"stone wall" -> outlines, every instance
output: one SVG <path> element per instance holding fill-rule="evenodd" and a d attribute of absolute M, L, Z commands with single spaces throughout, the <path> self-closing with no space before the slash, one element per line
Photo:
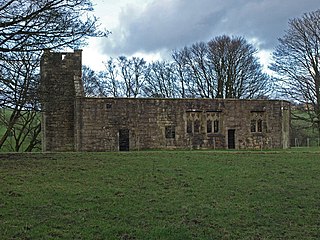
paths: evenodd
<path fill-rule="evenodd" d="M 224 149 L 228 148 L 243 149 L 261 149 L 288 148 L 289 124 L 289 103 L 284 101 L 250 100 L 238 100 L 228 99 L 224 100 L 214 99 L 146 99 L 112 98 L 78 98 L 77 102 L 78 108 L 76 112 L 79 121 L 77 125 L 77 151 L 118 151 L 121 147 L 121 131 L 126 130 L 128 134 L 128 150 L 175 148 L 195 148 Z M 256 125 L 254 132 L 253 129 L 254 121 Z"/>
<path fill-rule="evenodd" d="M 44 151 L 111 151 L 126 150 L 191 148 L 196 149 L 202 148 L 209 149 L 261 149 L 284 148 L 289 147 L 290 106 L 289 102 L 274 100 L 246 100 L 224 99 L 189 99 L 123 98 L 84 98 L 83 89 L 81 78 L 81 50 L 73 53 L 59 53 L 45 52 L 42 58 L 41 65 L 42 100 L 43 118 L 42 126 Z"/>

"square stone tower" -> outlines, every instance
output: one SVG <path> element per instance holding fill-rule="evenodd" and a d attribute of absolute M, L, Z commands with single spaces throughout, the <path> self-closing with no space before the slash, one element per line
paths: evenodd
<path fill-rule="evenodd" d="M 75 151 L 75 101 L 77 96 L 81 97 L 84 95 L 81 80 L 82 64 L 81 60 L 82 50 L 76 50 L 73 52 L 59 52 L 59 53 L 47 51 L 43 54 L 41 61 L 41 97 L 43 116 L 42 123 L 43 145 L 42 147 L 43 151 Z"/>

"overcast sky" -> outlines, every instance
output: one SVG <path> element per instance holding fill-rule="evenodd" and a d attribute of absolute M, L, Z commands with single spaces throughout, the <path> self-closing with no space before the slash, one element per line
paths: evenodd
<path fill-rule="evenodd" d="M 207 41 L 217 36 L 225 34 L 232 36 L 242 36 L 260 50 L 259 55 L 263 64 L 268 64 L 270 54 L 277 43 L 277 39 L 283 35 L 288 26 L 289 18 L 301 17 L 303 13 L 320 9 L 320 0 L 91 0 L 95 5 L 95 15 L 100 18 L 101 25 L 112 32 L 109 38 L 90 40 L 89 46 L 84 49 L 83 63 L 97 70 L 102 68 L 101 62 L 108 58 L 123 55 L 130 56 L 134 55 L 143 57 L 150 61 L 154 59 L 167 58 L 172 50 L 200 41 Z"/>

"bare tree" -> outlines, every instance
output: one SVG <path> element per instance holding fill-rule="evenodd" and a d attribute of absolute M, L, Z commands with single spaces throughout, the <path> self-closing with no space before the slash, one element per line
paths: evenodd
<path fill-rule="evenodd" d="M 210 62 L 212 65 L 216 75 L 217 85 L 216 98 L 257 98 L 266 94 L 268 90 L 269 77 L 262 72 L 262 67 L 259 63 L 257 57 L 254 56 L 257 50 L 242 37 L 231 37 L 223 35 L 215 38 L 208 43 L 209 50 L 210 54 L 209 53 Z"/>
<path fill-rule="evenodd" d="M 279 38 L 279 44 L 276 48 L 273 54 L 274 63 L 269 67 L 279 75 L 278 82 L 281 88 L 281 92 L 292 100 L 304 105 L 304 108 L 307 113 L 306 117 L 301 116 L 299 117 L 312 123 L 318 130 L 320 135 L 320 62 L 320 10 L 304 14 L 301 18 L 294 18 L 289 21 L 289 28 L 285 33 L 283 37 Z"/>
<path fill-rule="evenodd" d="M 93 9 L 90 0 L 43 0 L 39 1 L 29 0 L 2 0 L 0 8 L 0 53 L 16 51 L 37 51 L 45 49 L 55 49 L 63 47 L 75 47 L 83 44 L 86 37 L 91 36 L 104 36 L 109 35 L 107 31 L 102 32 L 97 30 L 98 26 L 96 17 L 88 17 L 87 12 Z"/>
<path fill-rule="evenodd" d="M 107 88 L 104 81 L 102 81 L 102 76 L 99 76 L 102 74 L 97 73 L 89 67 L 87 66 L 83 66 L 82 69 L 82 80 L 84 88 L 84 92 L 86 97 L 102 97 L 107 96 L 107 91 L 106 93 Z"/>
<path fill-rule="evenodd" d="M 10 55 L 10 60 L 2 61 L 0 63 L 0 105 L 2 109 L 0 116 L 0 123 L 5 130 L 0 139 L 0 148 L 5 144 L 9 137 L 12 137 L 15 132 L 19 129 L 24 130 L 15 140 L 16 147 L 12 150 L 19 150 L 22 144 L 27 138 L 30 139 L 31 130 L 34 133 L 38 132 L 30 129 L 32 125 L 32 129 L 36 124 L 40 129 L 40 123 L 33 122 L 37 117 L 33 114 L 29 114 L 28 111 L 33 113 L 40 110 L 38 95 L 39 74 L 38 70 L 39 60 L 39 54 L 24 52 L 12 52 Z M 32 141 L 35 143 L 37 138 L 37 134 Z"/>
<path fill-rule="evenodd" d="M 145 75 L 144 75 L 146 68 L 146 61 L 142 58 L 137 57 L 133 57 L 130 62 L 131 62 L 131 69 L 133 73 L 133 84 L 131 88 L 133 93 L 133 96 L 136 97 L 141 93 L 141 89 L 144 84 L 145 80 Z"/>
<path fill-rule="evenodd" d="M 157 61 L 148 65 L 148 67 L 145 72 L 145 83 L 143 89 L 144 94 L 148 97 L 171 98 L 175 98 L 180 97 L 179 91 L 179 87 L 177 85 L 176 76 L 174 72 L 173 64 L 165 61 Z"/>
<path fill-rule="evenodd" d="M 40 150 L 41 148 L 41 142 L 40 138 L 41 126 L 40 119 L 41 117 L 38 111 L 30 110 L 25 110 L 20 112 L 20 115 L 14 126 L 11 130 L 10 134 L 3 146 L 6 150 L 18 152 L 24 151 L 25 152 L 30 152 L 35 149 Z"/>
<path fill-rule="evenodd" d="M 120 84 L 118 80 L 119 74 L 115 60 L 112 58 L 111 58 L 105 63 L 106 71 L 102 73 L 102 75 L 106 83 L 106 89 L 107 93 L 106 96 L 117 97 L 121 96 L 120 95 L 121 90 L 120 88 Z"/>
<path fill-rule="evenodd" d="M 38 71 L 39 63 L 39 56 L 44 49 L 60 49 L 66 47 L 77 48 L 85 43 L 86 39 L 91 36 L 107 36 L 110 32 L 98 30 L 98 22 L 96 18 L 88 15 L 89 11 L 93 10 L 92 5 L 90 0 L 44 0 L 40 1 L 30 0 L 2 0 L 0 4 L 0 105 L 2 110 L 0 118 L 2 126 L 6 129 L 0 139 L 0 148 L 6 143 L 9 137 L 15 140 L 15 147 L 11 149 L 18 151 L 21 149 L 26 139 L 29 139 L 29 146 L 24 149 L 29 152 L 39 143 L 37 137 L 40 130 L 40 124 L 38 120 L 39 114 L 34 112 L 41 110 L 37 100 L 38 96 L 37 87 L 39 83 Z"/>
<path fill-rule="evenodd" d="M 135 97 L 142 96 L 142 89 L 144 86 L 147 67 L 146 61 L 142 58 L 135 57 L 129 58 L 125 56 L 120 56 L 115 59 L 111 57 L 104 63 L 105 67 L 105 70 L 96 73 L 91 69 L 87 67 L 83 67 L 83 80 L 85 92 L 87 96 L 98 97 Z"/>
<path fill-rule="evenodd" d="M 119 81 L 121 81 L 120 86 L 121 84 L 120 88 L 122 88 L 123 92 L 123 96 L 128 97 L 138 97 L 139 95 L 144 82 L 144 72 L 146 67 L 146 63 L 144 59 L 142 58 L 137 57 L 133 57 L 130 59 L 124 56 L 120 56 L 118 59 L 118 65 L 120 78 Z"/>
<path fill-rule="evenodd" d="M 181 83 L 185 85 L 185 79 L 192 79 L 192 85 L 189 81 L 189 92 L 191 92 L 193 96 L 199 96 L 203 98 L 214 98 L 215 94 L 215 75 L 213 71 L 212 67 L 208 61 L 208 49 L 206 43 L 202 42 L 193 44 L 191 47 L 184 47 L 183 49 L 174 51 L 173 58 L 178 66 L 180 71 L 180 75 Z M 182 74 L 181 70 L 184 72 Z M 184 89 L 184 86 L 181 88 Z"/>
<path fill-rule="evenodd" d="M 258 59 L 255 55 L 257 50 L 244 39 L 240 37 L 231 38 L 227 36 L 221 36 L 215 38 L 208 43 L 200 42 L 173 52 L 173 58 L 176 64 L 179 78 L 182 86 L 183 97 L 187 91 L 191 97 L 213 98 L 247 98 L 245 99 L 265 97 L 268 93 L 270 89 L 270 80 L 268 75 L 262 72 L 262 67 L 259 63 Z"/>
<path fill-rule="evenodd" d="M 179 79 L 180 87 L 179 85 L 181 98 L 185 98 L 186 96 L 186 88 L 188 76 L 185 74 L 184 67 L 184 63 L 183 58 L 180 54 L 179 51 L 174 50 L 172 54 L 172 57 L 174 61 L 173 64 L 173 66 L 177 75 L 177 79 Z"/>

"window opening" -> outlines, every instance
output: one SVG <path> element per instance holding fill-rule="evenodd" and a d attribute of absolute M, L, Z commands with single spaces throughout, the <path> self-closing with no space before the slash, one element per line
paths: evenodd
<path fill-rule="evenodd" d="M 251 128 L 250 126 L 251 132 L 260 132 L 260 134 L 263 130 L 263 121 L 260 119 L 256 120 L 251 120 Z"/>
<path fill-rule="evenodd" d="M 212 133 L 212 121 L 211 120 L 207 120 L 207 133 Z"/>
<path fill-rule="evenodd" d="M 187 133 L 192 133 L 192 122 L 193 121 L 189 120 L 187 122 Z"/>
<path fill-rule="evenodd" d="M 251 132 L 256 132 L 256 120 L 251 120 L 251 126 L 250 129 L 251 127 Z"/>
<path fill-rule="evenodd" d="M 214 123 L 214 133 L 218 133 L 219 131 L 219 120 L 215 120 Z"/>
<path fill-rule="evenodd" d="M 194 121 L 194 131 L 195 133 L 199 133 L 200 131 L 200 122 L 198 119 Z"/>
<path fill-rule="evenodd" d="M 175 137 L 175 126 L 166 126 L 165 129 L 165 137 L 168 139 L 174 139 Z"/>
<path fill-rule="evenodd" d="M 262 132 L 263 127 L 262 126 L 263 121 L 260 119 L 257 121 L 257 132 Z"/>

